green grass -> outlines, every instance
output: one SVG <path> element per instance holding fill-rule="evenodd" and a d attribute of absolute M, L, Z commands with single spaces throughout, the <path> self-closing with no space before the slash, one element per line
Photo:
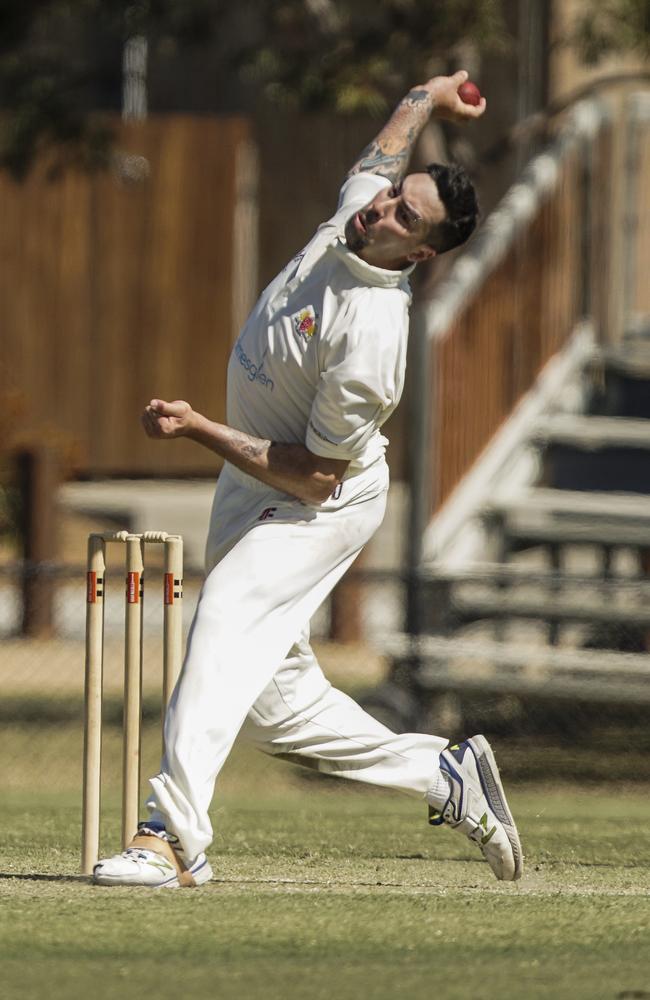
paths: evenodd
<path fill-rule="evenodd" d="M 650 804 L 646 789 L 609 785 L 583 792 L 571 787 L 515 786 L 511 796 L 527 854 L 527 874 L 517 886 L 497 883 L 472 846 L 451 831 L 429 829 L 421 806 L 405 797 L 303 776 L 300 770 L 240 749 L 229 764 L 214 809 L 215 842 L 210 853 L 216 881 L 196 891 L 152 892 L 142 889 L 100 889 L 78 876 L 79 820 L 76 761 L 56 792 L 32 782 L 21 788 L 17 773 L 2 798 L 4 831 L 0 851 L 0 994 L 7 1000 L 90 998 L 263 998 L 267 1000 L 384 1000 L 440 997 L 449 1000 L 544 997 L 577 1000 L 650 996 Z M 104 848 L 114 850 L 120 818 L 114 781 L 105 802 Z M 110 736 L 106 751 L 113 757 L 117 742 Z"/>

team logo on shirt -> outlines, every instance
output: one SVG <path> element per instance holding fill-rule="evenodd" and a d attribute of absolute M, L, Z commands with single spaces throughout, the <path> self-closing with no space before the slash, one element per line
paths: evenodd
<path fill-rule="evenodd" d="M 302 336 L 308 343 L 317 330 L 318 315 L 312 306 L 308 306 L 292 317 L 293 326 L 296 333 L 300 336 Z"/>

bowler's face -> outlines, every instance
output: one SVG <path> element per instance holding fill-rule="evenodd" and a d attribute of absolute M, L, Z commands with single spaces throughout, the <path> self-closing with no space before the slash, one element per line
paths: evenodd
<path fill-rule="evenodd" d="M 348 247 L 368 263 L 387 268 L 397 268 L 434 254 L 427 241 L 433 227 L 446 219 L 446 209 L 439 196 L 435 182 L 428 173 L 415 173 L 407 176 L 401 184 L 386 188 L 379 192 L 372 201 L 348 220 L 345 227 L 345 238 Z"/>

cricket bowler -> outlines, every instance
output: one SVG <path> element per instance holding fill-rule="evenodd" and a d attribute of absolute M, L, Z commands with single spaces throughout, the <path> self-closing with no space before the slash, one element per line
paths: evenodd
<path fill-rule="evenodd" d="M 479 735 L 451 747 L 444 736 L 393 733 L 327 681 L 309 644 L 309 621 L 383 520 L 389 477 L 381 428 L 400 401 L 405 377 L 411 273 L 417 264 L 464 243 L 475 228 L 478 210 L 473 186 L 460 167 L 432 164 L 423 172 L 405 173 L 416 141 L 430 116 L 468 123 L 484 114 L 485 102 L 465 104 L 457 92 L 469 75 L 438 76 L 409 91 L 345 178 L 335 213 L 260 295 L 233 349 L 228 368 L 227 424 L 215 423 L 183 401 L 152 399 L 142 415 L 145 432 L 154 439 L 186 437 L 225 459 L 215 493 L 206 552 L 207 574 L 191 629 L 183 668 L 165 717 L 165 753 L 146 804 L 149 814 L 128 849 L 95 865 L 93 879 L 100 885 L 194 886 L 213 877 L 206 853 L 214 836 L 208 814 L 218 774 L 239 734 L 267 753 L 310 766 L 326 774 L 401 790 L 428 804 L 431 822 L 454 828 L 474 841 L 498 880 L 518 880 L 523 864 L 521 846 L 490 745 Z"/>

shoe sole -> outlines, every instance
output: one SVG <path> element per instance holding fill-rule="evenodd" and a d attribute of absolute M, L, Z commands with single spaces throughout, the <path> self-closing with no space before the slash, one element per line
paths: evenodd
<path fill-rule="evenodd" d="M 468 739 L 467 742 L 471 748 L 475 758 L 480 781 L 485 795 L 492 811 L 502 824 L 512 848 L 515 866 L 513 880 L 519 880 L 523 873 L 523 853 L 516 825 L 508 805 L 493 751 L 487 740 L 481 734 Z"/>

